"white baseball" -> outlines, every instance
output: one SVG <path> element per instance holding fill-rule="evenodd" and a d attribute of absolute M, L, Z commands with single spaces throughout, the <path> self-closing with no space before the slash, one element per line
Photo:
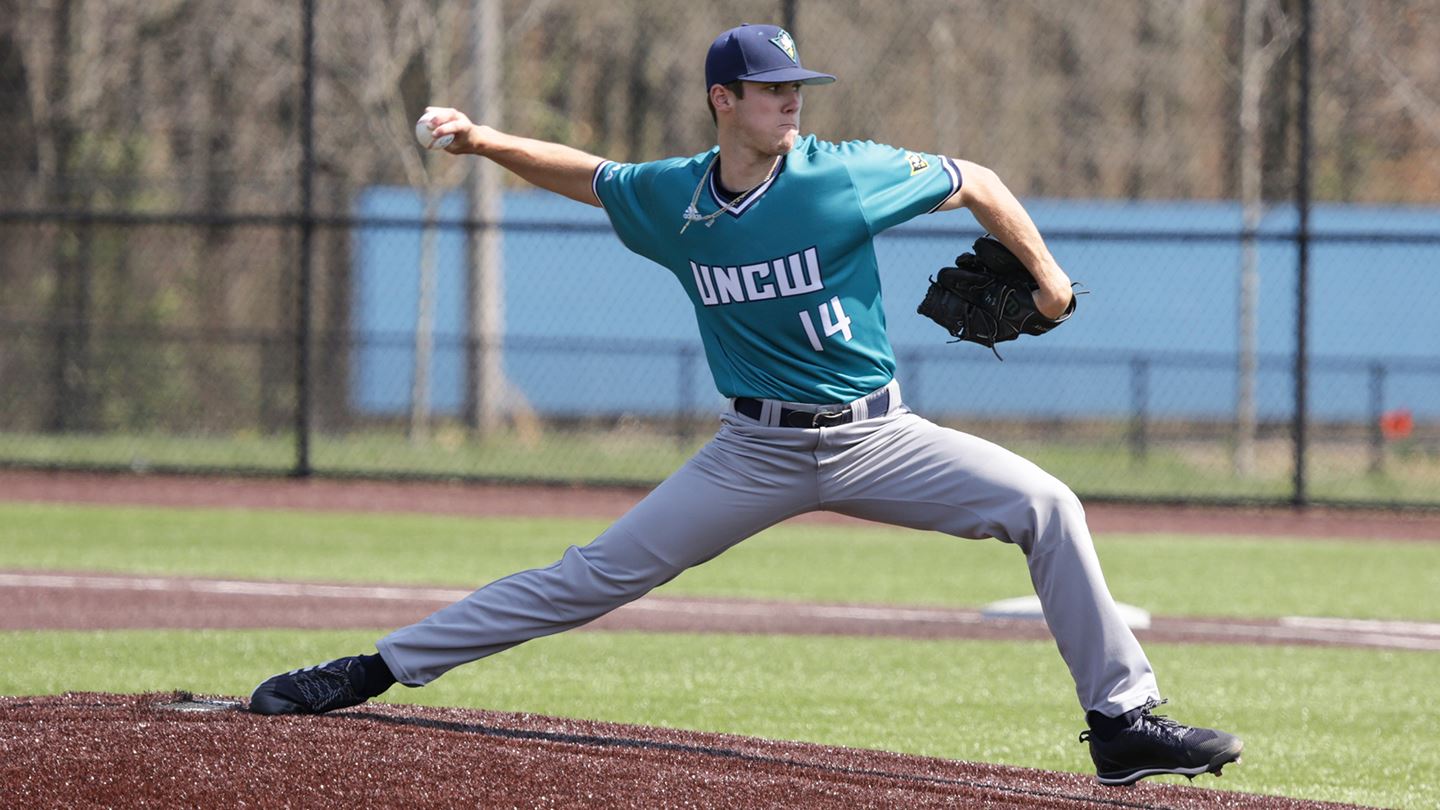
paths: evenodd
<path fill-rule="evenodd" d="M 435 113 L 427 113 L 418 120 L 415 126 L 415 136 L 420 145 L 426 149 L 443 149 L 451 144 L 454 140 L 454 134 L 448 134 L 435 139 L 432 133 L 432 123 Z"/>

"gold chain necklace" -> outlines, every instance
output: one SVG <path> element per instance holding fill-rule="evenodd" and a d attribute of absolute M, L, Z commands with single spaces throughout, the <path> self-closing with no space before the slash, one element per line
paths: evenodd
<path fill-rule="evenodd" d="M 691 223 L 702 222 L 709 227 L 717 217 L 726 212 L 739 213 L 736 206 L 743 201 L 752 193 L 771 181 L 781 160 L 781 155 L 775 158 L 767 174 L 760 182 L 736 196 L 729 202 L 720 202 L 720 207 L 706 215 L 699 214 L 697 205 L 703 189 L 712 172 L 719 155 L 718 150 L 705 170 L 683 215 L 685 222 L 680 231 L 682 235 Z"/>

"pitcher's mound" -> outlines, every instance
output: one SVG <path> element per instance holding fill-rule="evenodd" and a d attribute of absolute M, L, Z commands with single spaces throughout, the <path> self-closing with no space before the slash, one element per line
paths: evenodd
<path fill-rule="evenodd" d="M 1234 807 L 1301 808 L 1337 806 L 1160 784 L 1104 789 L 1086 776 L 789 742 L 498 712 L 373 704 L 318 717 L 259 717 L 243 711 L 243 700 L 183 693 L 129 695 L 70 693 L 58 696 L 0 698 L 0 780 L 7 805 L 19 807 L 129 806 L 266 807 L 278 806 L 527 807 L 732 807 L 1199 808 Z"/>

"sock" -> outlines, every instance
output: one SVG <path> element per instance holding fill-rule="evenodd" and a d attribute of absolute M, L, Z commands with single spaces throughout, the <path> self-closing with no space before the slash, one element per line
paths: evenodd
<path fill-rule="evenodd" d="M 1122 731 L 1134 725 L 1145 711 L 1145 707 L 1141 706 L 1130 710 L 1117 717 L 1111 717 L 1096 711 L 1089 711 L 1086 715 L 1086 721 L 1093 734 L 1103 740 L 1109 740 Z"/>
<path fill-rule="evenodd" d="M 397 682 L 395 678 L 379 653 L 371 655 L 362 655 L 358 657 L 364 671 L 364 681 L 361 687 L 367 699 L 381 694 Z"/>

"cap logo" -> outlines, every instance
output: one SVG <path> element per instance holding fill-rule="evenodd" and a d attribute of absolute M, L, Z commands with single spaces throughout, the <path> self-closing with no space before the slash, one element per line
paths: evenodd
<path fill-rule="evenodd" d="M 790 60 L 798 65 L 798 58 L 793 40 L 789 33 L 782 29 L 777 36 L 768 40 L 772 43 L 787 55 Z"/>

